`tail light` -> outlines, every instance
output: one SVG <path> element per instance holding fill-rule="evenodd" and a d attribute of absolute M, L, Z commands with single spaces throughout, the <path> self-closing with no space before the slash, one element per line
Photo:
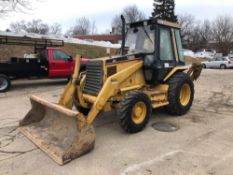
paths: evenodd
<path fill-rule="evenodd" d="M 231 62 L 232 61 L 228 60 L 228 64 L 231 64 Z"/>

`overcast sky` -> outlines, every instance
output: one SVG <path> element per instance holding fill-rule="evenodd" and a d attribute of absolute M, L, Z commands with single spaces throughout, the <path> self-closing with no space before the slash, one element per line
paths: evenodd
<path fill-rule="evenodd" d="M 128 5 L 135 4 L 149 17 L 153 9 L 153 0 L 39 0 L 42 2 L 35 4 L 36 7 L 32 14 L 11 14 L 10 16 L 3 19 L 0 18 L 0 30 L 4 30 L 7 29 L 10 23 L 16 21 L 22 20 L 41 19 L 48 24 L 52 24 L 56 22 L 61 24 L 64 32 L 73 25 L 76 19 L 84 16 L 90 19 L 95 21 L 98 28 L 98 32 L 103 32 L 111 28 L 111 20 L 115 15 L 120 13 L 121 9 Z M 176 13 L 179 14 L 188 13 L 193 14 L 196 18 L 200 20 L 204 18 L 213 19 L 218 15 L 222 15 L 229 14 L 233 16 L 233 0 L 176 0 Z"/>

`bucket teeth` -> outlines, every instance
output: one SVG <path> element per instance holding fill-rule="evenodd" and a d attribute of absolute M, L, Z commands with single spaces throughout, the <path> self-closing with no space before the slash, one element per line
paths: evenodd
<path fill-rule="evenodd" d="M 68 162 L 89 152 L 94 148 L 95 140 L 95 132 L 93 126 L 87 125 L 84 119 L 85 119 L 81 113 L 72 111 L 58 105 L 50 103 L 37 97 L 33 96 L 31 99 L 32 108 L 22 121 L 20 123 L 20 131 L 28 138 L 37 146 L 51 157 L 55 161 L 59 164 L 62 165 Z"/>

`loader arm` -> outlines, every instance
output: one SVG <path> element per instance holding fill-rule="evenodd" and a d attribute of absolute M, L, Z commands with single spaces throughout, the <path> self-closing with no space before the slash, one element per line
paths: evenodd
<path fill-rule="evenodd" d="M 64 108 L 72 109 L 73 103 L 73 102 L 72 98 L 74 93 L 76 89 L 76 82 L 78 78 L 80 70 L 80 61 L 81 63 L 80 57 L 81 59 L 80 55 L 78 55 L 76 56 L 75 67 L 74 72 L 72 78 L 69 82 L 65 88 L 65 89 L 62 95 L 61 96 L 61 97 L 58 104 L 61 106 L 66 107 Z"/>
<path fill-rule="evenodd" d="M 143 67 L 143 61 L 139 61 L 131 66 L 111 76 L 106 80 L 103 87 L 97 97 L 95 102 L 92 107 L 87 117 L 87 122 L 90 126 L 91 125 L 98 114 L 103 108 L 109 99 L 109 98 L 113 96 L 119 92 L 119 87 L 121 83 L 128 79 L 131 75 Z"/>

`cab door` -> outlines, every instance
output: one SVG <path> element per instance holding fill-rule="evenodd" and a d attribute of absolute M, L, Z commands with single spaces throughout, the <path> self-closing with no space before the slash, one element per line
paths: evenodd
<path fill-rule="evenodd" d="M 57 49 L 52 49 L 54 50 L 50 50 L 49 68 L 49 77 L 55 78 L 56 77 L 69 77 L 73 74 L 74 66 L 74 61 L 71 56 L 70 56 L 61 50 Z"/>
<path fill-rule="evenodd" d="M 157 81 L 161 82 L 167 75 L 177 64 L 177 54 L 175 44 L 175 39 L 174 32 L 172 28 L 168 28 L 161 26 L 163 27 L 159 27 L 159 38 L 158 49 L 157 72 Z"/>
<path fill-rule="evenodd" d="M 157 25 L 156 28 L 155 37 L 156 35 L 155 44 L 155 48 L 156 52 L 154 54 L 154 60 L 152 55 L 147 55 L 145 58 L 144 65 L 144 69 L 145 79 L 148 84 L 157 84 L 163 82 L 164 79 L 173 68 L 179 65 L 183 66 L 185 64 L 184 61 L 183 51 L 181 42 L 179 29 Z"/>

